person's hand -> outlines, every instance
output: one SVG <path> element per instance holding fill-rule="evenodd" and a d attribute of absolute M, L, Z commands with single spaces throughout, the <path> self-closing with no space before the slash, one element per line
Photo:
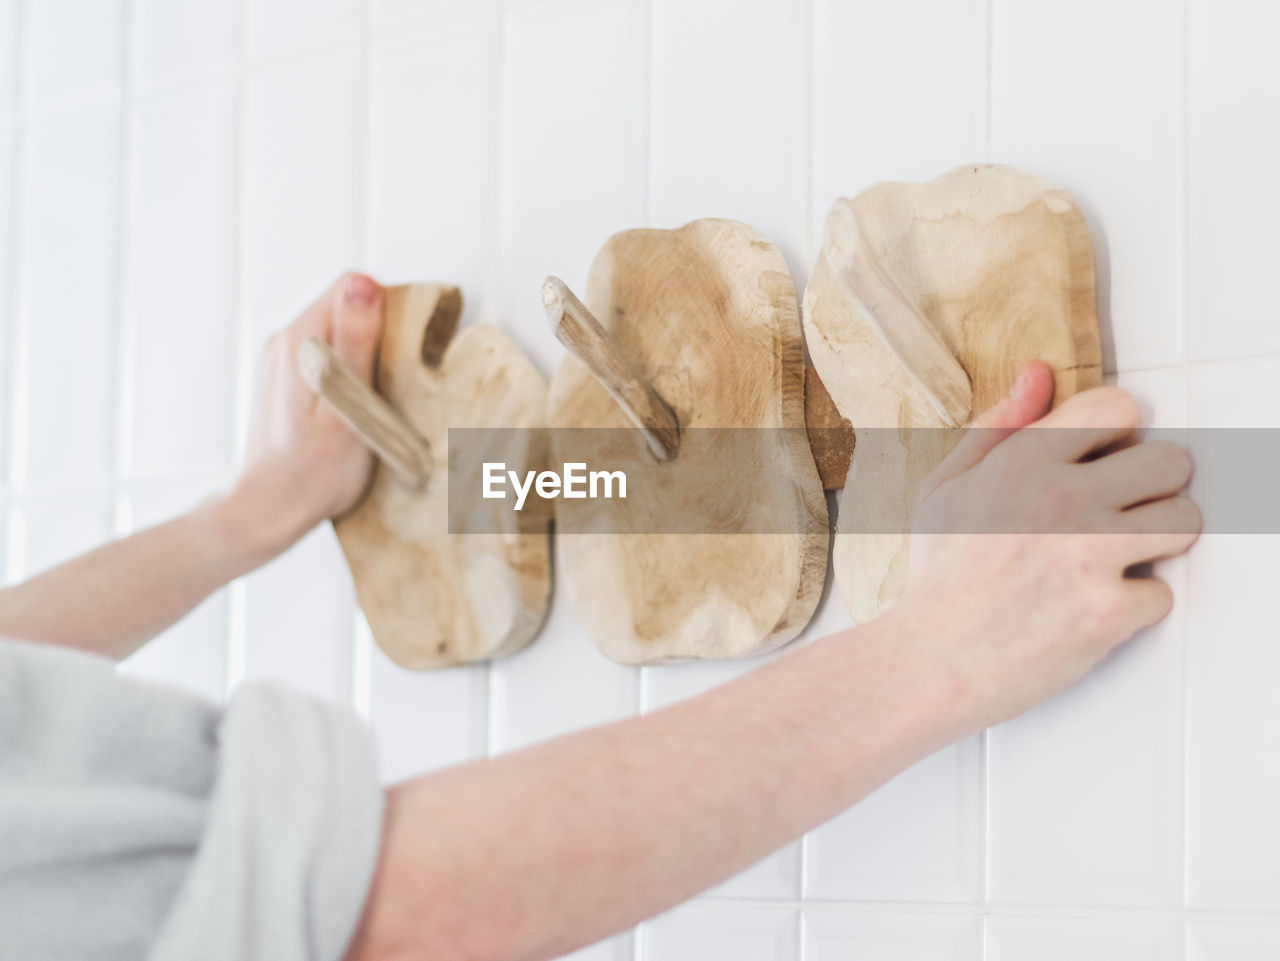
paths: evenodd
<path fill-rule="evenodd" d="M 241 529 L 248 531 L 259 551 L 270 556 L 289 546 L 321 520 L 343 514 L 356 505 L 369 483 L 373 456 L 331 409 L 302 381 L 296 367 L 299 344 L 313 334 L 330 344 L 346 366 L 365 382 L 371 382 L 381 333 L 382 289 L 374 280 L 360 273 L 346 273 L 297 318 L 267 340 L 260 363 L 256 393 L 243 470 L 229 497 Z"/>
<path fill-rule="evenodd" d="M 1045 416 L 1053 393 L 1052 370 L 1040 362 L 1026 367 L 1011 395 L 982 417 L 921 486 L 911 543 L 907 586 L 894 616 L 909 618 L 919 630 L 906 632 L 922 649 L 913 653 L 950 671 L 963 693 L 967 728 L 975 730 L 1012 718 L 1072 683 L 1136 631 L 1163 618 L 1173 604 L 1169 585 L 1155 575 L 1135 576 L 1134 566 L 1187 551 L 1199 534 L 1202 516 L 1193 502 L 1180 494 L 1192 475 L 1192 460 L 1183 446 L 1168 442 L 1138 442 L 1139 410 L 1131 395 L 1107 386 L 1076 395 Z"/>

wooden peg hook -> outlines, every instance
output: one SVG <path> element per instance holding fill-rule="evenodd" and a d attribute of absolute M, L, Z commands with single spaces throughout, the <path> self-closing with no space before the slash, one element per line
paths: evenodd
<path fill-rule="evenodd" d="M 972 410 L 972 389 L 969 376 L 934 328 L 909 299 L 867 240 L 851 203 L 841 198 L 833 205 L 825 223 L 824 244 L 827 260 L 839 288 L 846 298 L 861 307 L 861 312 L 934 410 L 949 427 L 967 426 Z"/>
<path fill-rule="evenodd" d="M 548 321 L 559 341 L 588 367 L 599 382 L 613 398 L 644 437 L 655 458 L 665 462 L 675 458 L 679 448 L 679 426 L 675 413 L 649 382 L 637 363 L 621 351 L 610 335 L 571 290 L 557 277 L 547 276 L 542 288 L 542 298 Z"/>
<path fill-rule="evenodd" d="M 330 346 L 318 337 L 310 336 L 300 344 L 297 357 L 298 370 L 304 382 L 330 405 L 357 436 L 393 470 L 404 484 L 412 489 L 422 489 L 430 478 L 431 448 L 427 441 L 380 395 L 356 376 L 344 365 Z"/>

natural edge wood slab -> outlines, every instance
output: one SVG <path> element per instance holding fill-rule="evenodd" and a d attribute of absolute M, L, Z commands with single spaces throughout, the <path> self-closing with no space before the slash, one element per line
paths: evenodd
<path fill-rule="evenodd" d="M 1101 352 L 1096 312 L 1093 252 L 1084 218 L 1065 190 L 1035 175 L 1005 165 L 959 167 L 925 184 L 880 183 L 841 203 L 849 205 L 879 263 L 964 368 L 971 382 L 974 417 L 1006 395 L 1021 366 L 1042 358 L 1055 370 L 1055 403 L 1101 383 Z M 917 484 L 959 440 L 959 431 L 910 429 L 944 427 L 944 421 L 856 298 L 847 297 L 830 260 L 839 255 L 824 247 L 806 287 L 803 308 L 805 336 L 813 364 L 839 413 L 853 424 L 857 444 L 843 491 L 833 559 L 838 588 L 856 624 L 871 619 L 899 596 L 906 575 L 909 526 Z"/>
<path fill-rule="evenodd" d="M 706 219 L 672 230 L 629 230 L 610 237 L 592 264 L 583 301 L 617 350 L 646 377 L 679 422 L 680 445 L 672 460 L 659 462 L 614 398 L 577 356 L 567 355 L 552 381 L 549 400 L 555 462 L 580 457 L 581 449 L 565 450 L 567 428 L 620 428 L 591 434 L 602 446 L 623 445 L 629 463 L 645 463 L 644 476 L 630 479 L 627 500 L 562 501 L 557 504 L 557 554 L 579 620 L 600 649 L 616 661 L 633 664 L 747 656 L 791 640 L 810 619 L 824 585 L 828 531 L 824 493 L 805 435 L 803 347 L 794 288 L 779 249 L 752 229 L 734 221 Z M 702 428 L 791 428 L 740 432 L 750 450 L 730 464 L 714 450 Z M 706 520 L 696 533 L 654 533 L 668 513 Z"/>
<path fill-rule="evenodd" d="M 473 492 L 480 489 L 481 477 L 450 475 L 448 428 L 543 428 L 547 387 L 540 373 L 506 335 L 488 324 L 469 326 L 453 337 L 462 308 L 458 288 L 428 283 L 388 287 L 384 294 L 384 325 L 374 387 L 430 445 L 431 469 L 424 486 L 418 489 L 378 462 L 367 495 L 354 510 L 333 523 L 354 579 L 357 597 L 377 643 L 393 661 L 409 669 L 440 668 L 514 653 L 532 641 L 545 618 L 550 594 L 549 519 L 545 513 L 513 514 L 499 502 L 471 498 L 467 504 L 493 513 L 474 529 L 501 533 L 449 533 L 449 482 L 462 482 Z M 510 461 L 521 469 L 543 469 L 546 455 L 534 443 Z"/>

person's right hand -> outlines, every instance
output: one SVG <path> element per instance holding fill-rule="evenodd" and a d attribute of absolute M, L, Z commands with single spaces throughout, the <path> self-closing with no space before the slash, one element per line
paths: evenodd
<path fill-rule="evenodd" d="M 1191 456 L 1180 444 L 1138 441 L 1139 409 L 1129 393 L 1110 386 L 1082 392 L 1046 415 L 1053 392 L 1052 371 L 1038 362 L 1025 368 L 1012 394 L 981 418 L 922 485 L 914 524 L 907 586 L 893 616 L 910 618 L 919 629 L 902 633 L 924 648 L 913 653 L 947 667 L 963 694 L 966 727 L 973 731 L 1012 718 L 1074 682 L 1134 632 L 1165 617 L 1173 603 L 1169 585 L 1156 575 L 1134 576 L 1133 566 L 1185 552 L 1198 537 L 1202 521 L 1197 505 L 1181 494 L 1192 474 Z"/>

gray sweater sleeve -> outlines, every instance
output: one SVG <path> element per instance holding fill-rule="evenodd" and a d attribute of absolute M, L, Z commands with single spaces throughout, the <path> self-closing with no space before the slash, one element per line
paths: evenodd
<path fill-rule="evenodd" d="M 105 659 L 43 646 L 0 641 L 0 957 L 124 961 L 338 961 L 359 919 L 378 852 L 383 807 L 371 742 L 361 723 L 347 711 L 270 684 L 245 684 L 224 711 L 185 693 L 121 677 Z"/>

